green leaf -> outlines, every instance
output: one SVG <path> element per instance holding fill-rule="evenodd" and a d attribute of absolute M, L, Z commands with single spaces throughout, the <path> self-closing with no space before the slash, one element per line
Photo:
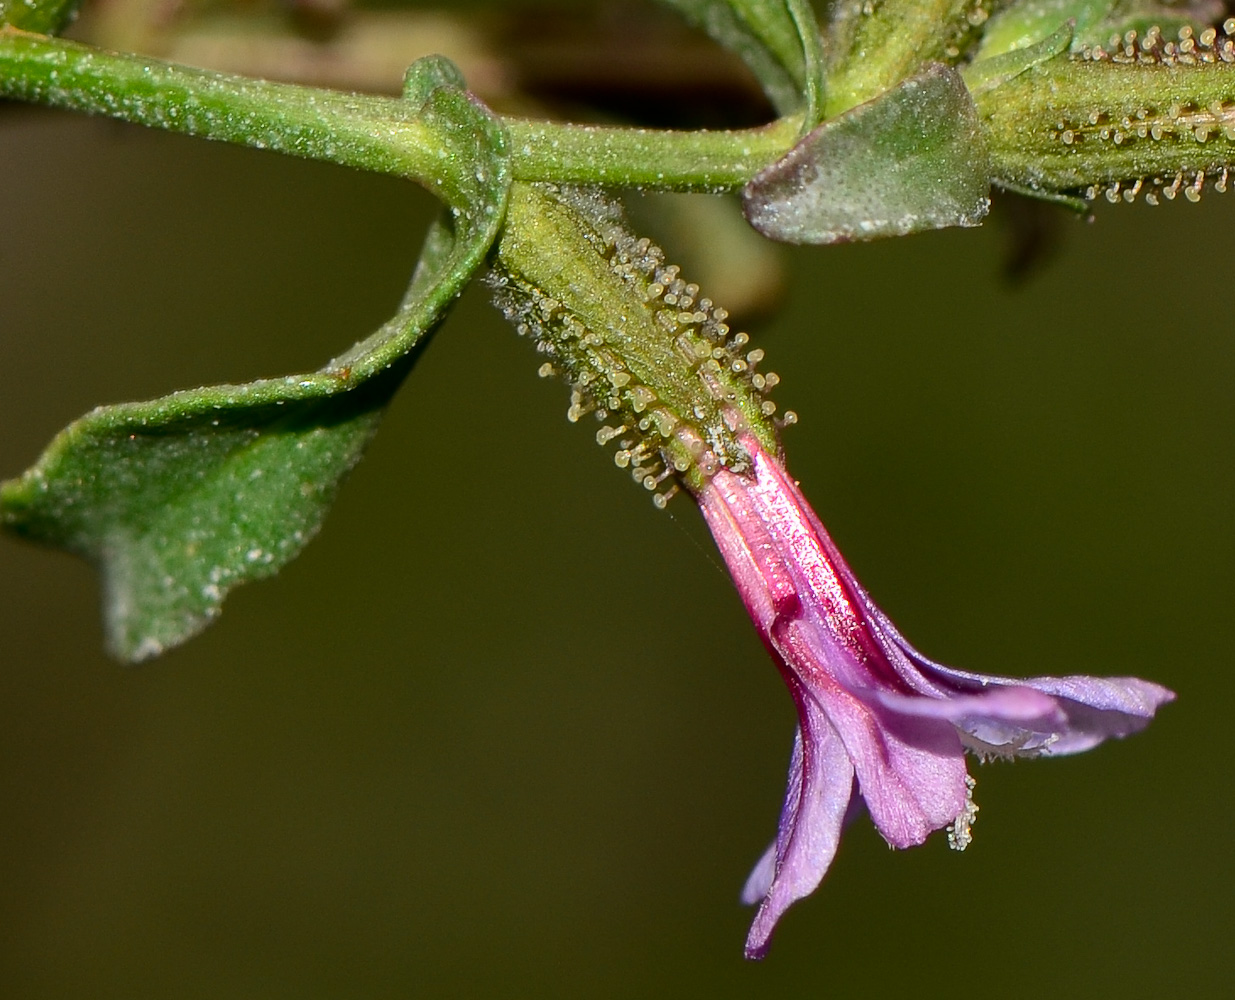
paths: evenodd
<path fill-rule="evenodd" d="M 873 99 L 920 72 L 931 61 L 953 65 L 963 61 L 977 41 L 992 0 L 834 0 L 829 27 L 827 45 L 831 66 L 827 107 L 828 118 Z"/>
<path fill-rule="evenodd" d="M 982 60 L 1035 45 L 1055 33 L 1066 21 L 1072 21 L 1073 34 L 1079 35 L 1095 24 L 1103 22 L 1117 5 L 1118 0 L 1022 0 L 991 16 L 986 26 L 978 56 Z"/>
<path fill-rule="evenodd" d="M 805 110 L 804 132 L 815 125 L 822 113 L 825 78 L 825 69 L 820 32 L 808 0 L 660 0 L 681 13 L 687 20 L 703 29 L 720 44 L 739 55 L 757 76 L 778 114 L 782 116 Z"/>
<path fill-rule="evenodd" d="M 43 34 L 55 34 L 65 27 L 74 16 L 82 0 L 0 0 L 0 26 L 9 26 L 25 31 Z"/>
<path fill-rule="evenodd" d="M 971 94 L 975 99 L 1040 64 L 1065 52 L 1072 43 L 1074 23 L 1069 21 L 1059 26 L 1057 30 L 1043 39 L 1032 44 L 1008 50 L 989 57 L 983 56 L 960 72 Z"/>
<path fill-rule="evenodd" d="M 781 160 L 760 172 L 743 190 L 744 209 L 751 224 L 764 235 L 784 242 L 823 244 L 905 234 L 944 227 L 978 225 L 989 208 L 989 168 L 974 103 L 956 69 L 932 63 L 919 74 L 877 98 L 817 127 Z"/>
<path fill-rule="evenodd" d="M 499 230 L 509 188 L 501 126 L 456 89 L 440 87 L 423 96 L 439 115 L 451 115 L 457 132 L 470 134 L 477 154 L 471 203 L 456 207 L 430 230 L 419 266 L 397 315 L 369 338 L 312 374 L 178 392 L 156 401 L 97 408 L 62 431 L 31 470 L 0 487 L 0 518 L 5 528 L 28 539 L 73 551 L 98 565 L 104 580 L 107 645 L 122 660 L 144 660 L 191 637 L 217 615 L 227 591 L 243 582 L 271 575 L 298 553 L 319 528 L 343 476 L 353 467 L 378 423 L 383 408 L 412 364 L 412 351 L 432 329 L 484 259 Z"/>

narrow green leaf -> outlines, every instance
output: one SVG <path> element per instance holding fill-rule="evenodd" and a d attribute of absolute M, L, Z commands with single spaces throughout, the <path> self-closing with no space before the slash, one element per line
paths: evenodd
<path fill-rule="evenodd" d="M 104 579 L 106 628 L 110 651 L 124 660 L 144 660 L 191 637 L 217 615 L 226 593 L 237 584 L 273 574 L 297 554 L 318 529 L 344 475 L 352 468 L 378 423 L 384 406 L 412 364 L 412 353 L 484 260 L 499 230 L 509 187 L 501 125 L 458 91 L 439 89 L 427 96 L 444 114 L 448 108 L 458 132 L 471 134 L 478 155 L 472 204 L 456 209 L 431 229 L 420 265 L 397 315 L 369 338 L 314 373 L 175 393 L 156 401 L 97 408 L 62 431 L 31 470 L 0 487 L 0 519 L 6 529 L 35 541 L 73 551 L 98 565 Z"/>
<path fill-rule="evenodd" d="M 784 158 L 758 174 L 744 189 L 743 200 L 748 221 L 765 236 L 787 242 L 821 244 L 905 234 L 950 226 L 975 226 L 989 209 L 989 167 L 972 98 L 956 70 L 936 63 L 883 95 L 817 127 Z"/>
<path fill-rule="evenodd" d="M 1038 42 L 979 59 L 960 72 L 971 94 L 975 98 L 1013 79 L 1029 69 L 1065 52 L 1072 43 L 1074 22 L 1069 21 L 1063 23 L 1057 30 Z"/>
<path fill-rule="evenodd" d="M 1073 21 L 1073 32 L 1079 35 L 1093 25 L 1104 21 L 1120 1 L 1118 0 L 1022 0 L 994 14 L 989 20 L 984 30 L 978 58 L 983 60 L 1035 45 L 1054 33 L 1067 21 Z"/>
<path fill-rule="evenodd" d="M 821 36 L 808 0 L 660 0 L 678 10 L 687 20 L 701 28 L 722 45 L 739 55 L 756 75 L 776 110 L 782 116 L 806 110 L 805 131 L 814 126 L 822 113 L 825 73 Z"/>
<path fill-rule="evenodd" d="M 993 185 L 1003 190 L 1028 198 L 1060 206 L 1078 214 L 1084 215 L 1090 212 L 1091 207 L 1089 202 L 1082 198 L 1048 190 L 1031 188 L 1011 182 L 995 179 Z"/>

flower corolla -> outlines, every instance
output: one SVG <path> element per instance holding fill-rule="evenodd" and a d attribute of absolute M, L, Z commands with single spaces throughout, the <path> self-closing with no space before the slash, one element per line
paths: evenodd
<path fill-rule="evenodd" d="M 1167 688 L 1137 678 L 1045 677 L 1018 679 L 965 672 L 934 663 L 911 647 L 861 587 L 793 479 L 749 434 L 742 440 L 753 461 L 747 472 L 717 471 L 696 497 L 748 611 L 785 680 L 798 709 L 799 724 L 792 751 L 787 794 L 775 840 L 747 880 L 742 900 L 760 904 L 746 943 L 747 958 L 763 957 L 775 925 L 788 906 L 817 888 L 835 855 L 843 825 L 863 804 L 881 835 L 895 849 L 921 844 L 932 831 L 947 827 L 953 847 L 966 847 L 976 809 L 964 755 L 1013 757 L 1075 753 L 1143 728 L 1159 706 L 1175 697 Z"/>

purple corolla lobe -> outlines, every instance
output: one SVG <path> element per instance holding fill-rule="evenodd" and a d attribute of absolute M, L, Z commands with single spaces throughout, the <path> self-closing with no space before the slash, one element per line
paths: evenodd
<path fill-rule="evenodd" d="M 1017 679 L 958 671 L 928 660 L 907 643 L 858 582 L 795 483 L 778 461 L 747 434 L 742 441 L 753 462 L 748 472 L 717 471 L 697 494 L 698 502 L 747 609 L 786 682 L 797 707 L 799 723 L 792 752 L 787 792 L 776 839 L 747 880 L 742 900 L 760 905 L 746 943 L 747 958 L 765 955 L 774 926 L 789 905 L 816 889 L 834 857 L 845 820 L 864 805 L 882 836 L 895 849 L 918 845 L 934 830 L 949 826 L 949 842 L 961 849 L 970 841 L 969 826 L 976 812 L 964 752 L 1003 757 L 1069 754 L 1142 729 L 1173 692 L 1136 678 L 1048 677 Z"/>

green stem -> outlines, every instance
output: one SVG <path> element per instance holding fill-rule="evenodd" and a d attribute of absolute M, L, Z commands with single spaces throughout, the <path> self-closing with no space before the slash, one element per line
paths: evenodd
<path fill-rule="evenodd" d="M 0 95 L 106 116 L 145 125 L 415 179 L 456 208 L 465 205 L 475 183 L 469 172 L 474 154 L 447 123 L 436 121 L 414 101 L 308 88 L 189 68 L 131 54 L 117 54 L 58 39 L 0 27 Z M 690 132 L 568 125 L 511 119 L 505 122 L 511 136 L 513 177 L 528 180 L 716 191 L 739 187 L 791 148 L 801 123 L 795 116 L 751 130 Z"/>
<path fill-rule="evenodd" d="M 179 66 L 135 55 L 113 53 L 63 40 L 0 27 L 0 95 L 78 111 L 104 115 L 149 126 L 415 179 L 451 205 L 465 205 L 475 181 L 469 179 L 470 163 L 460 162 L 450 129 L 425 117 L 414 103 L 396 98 L 354 95 L 252 79 Z"/>
<path fill-rule="evenodd" d="M 504 120 L 509 135 L 512 177 L 517 180 L 649 187 L 685 191 L 718 191 L 740 187 L 761 169 L 784 155 L 796 141 L 800 127 L 800 117 L 790 116 L 763 127 L 737 131 L 676 131 L 562 124 L 516 119 Z"/>

